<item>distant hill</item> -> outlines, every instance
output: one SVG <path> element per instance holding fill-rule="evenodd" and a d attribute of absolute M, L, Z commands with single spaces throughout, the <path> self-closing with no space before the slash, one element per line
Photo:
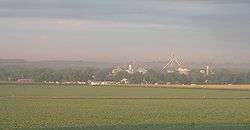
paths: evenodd
<path fill-rule="evenodd" d="M 79 61 L 59 61 L 61 60 L 55 61 L 27 61 L 19 59 L 0 59 L 0 67 L 8 66 L 12 66 L 28 68 L 50 68 L 55 69 L 72 68 L 84 68 L 88 67 L 101 68 L 109 68 L 115 65 L 113 64 L 115 63 L 97 62 Z"/>
<path fill-rule="evenodd" d="M 61 60 L 53 61 L 26 61 L 22 59 L 0 59 L 0 67 L 9 66 L 21 67 L 28 68 L 48 68 L 55 69 L 74 68 L 76 69 L 89 67 L 98 68 L 110 68 L 120 66 L 126 66 L 129 64 L 140 66 L 142 66 L 148 69 L 160 69 L 165 65 L 167 64 L 167 61 L 144 62 L 138 62 L 134 63 L 128 62 L 119 63 L 105 62 L 82 61 L 65 61 Z M 199 69 L 205 66 L 205 65 L 209 65 L 212 68 L 219 68 L 232 69 L 241 70 L 250 69 L 250 63 L 206 63 L 188 62 L 184 64 L 186 65 L 185 66 L 191 69 Z"/>
<path fill-rule="evenodd" d="M 20 63 L 27 62 L 25 60 L 21 59 L 0 59 L 0 63 Z"/>

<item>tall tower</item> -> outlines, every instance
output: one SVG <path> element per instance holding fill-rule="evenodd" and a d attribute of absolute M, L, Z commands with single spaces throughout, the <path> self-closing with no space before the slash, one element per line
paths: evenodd
<path fill-rule="evenodd" d="M 169 57 L 168 62 L 162 69 L 161 71 L 167 70 L 169 72 L 177 71 L 180 67 L 181 68 L 183 63 L 182 62 L 174 53 L 171 53 Z"/>
<path fill-rule="evenodd" d="M 129 70 L 132 70 L 132 65 L 129 65 Z"/>
<path fill-rule="evenodd" d="M 210 68 L 207 64 L 207 66 L 203 67 L 204 68 L 200 70 L 200 73 L 204 74 L 204 76 L 209 76 L 210 74 Z"/>
<path fill-rule="evenodd" d="M 169 73 L 179 72 L 180 74 L 187 75 L 189 74 L 190 70 L 186 68 L 183 64 L 183 61 L 179 58 L 173 53 L 171 53 L 170 57 L 169 55 L 168 63 L 162 68 L 161 72 L 164 72 L 162 71 L 167 70 L 168 74 Z"/>
<path fill-rule="evenodd" d="M 206 74 L 208 77 L 209 73 L 209 66 L 206 66 Z"/>

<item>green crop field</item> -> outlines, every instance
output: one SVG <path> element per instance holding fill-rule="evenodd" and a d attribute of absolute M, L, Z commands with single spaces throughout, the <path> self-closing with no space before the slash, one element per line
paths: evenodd
<path fill-rule="evenodd" d="M 240 130 L 250 130 L 250 90 L 227 90 L 205 89 L 150 88 L 136 87 L 117 87 L 113 86 L 107 87 L 72 86 L 60 85 L 34 85 L 2 84 L 0 87 L 0 129 L 6 130 L 13 129 L 61 129 L 65 130 L 69 129 L 113 130 L 121 129 L 136 130 L 148 130 L 159 129 L 164 130 L 168 129 L 171 130 L 175 129 L 180 130 L 192 129 L 219 130 Z"/>

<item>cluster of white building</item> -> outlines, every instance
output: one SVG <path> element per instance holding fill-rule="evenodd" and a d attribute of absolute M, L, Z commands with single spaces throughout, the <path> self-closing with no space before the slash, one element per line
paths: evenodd
<path fill-rule="evenodd" d="M 42 83 L 49 84 L 56 84 L 61 85 L 59 84 L 66 85 L 88 85 L 95 86 L 99 86 L 104 85 L 102 86 L 109 85 L 115 85 L 122 84 L 126 84 L 130 83 L 127 81 L 129 80 L 125 78 L 123 79 L 119 82 L 107 81 L 92 81 L 90 80 L 86 82 L 78 81 L 67 81 L 63 82 L 55 81 L 56 82 L 52 81 L 45 81 Z"/>
<path fill-rule="evenodd" d="M 56 81 L 45 81 L 42 83 L 51 84 L 73 84 L 84 85 L 88 84 L 86 82 L 76 81 L 66 81 L 62 82 Z"/>
<path fill-rule="evenodd" d="M 128 74 L 133 74 L 137 72 L 142 73 L 140 74 L 144 74 L 148 72 L 147 71 L 145 68 L 141 67 L 139 67 L 135 68 L 135 66 L 133 69 L 132 65 L 128 65 L 128 68 L 123 68 L 119 67 L 112 70 L 112 74 L 116 74 L 116 73 L 124 71 L 125 72 L 130 73 Z"/>

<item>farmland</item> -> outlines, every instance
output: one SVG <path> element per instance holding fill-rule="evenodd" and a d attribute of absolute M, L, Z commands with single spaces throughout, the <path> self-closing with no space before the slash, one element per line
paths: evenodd
<path fill-rule="evenodd" d="M 59 128 L 64 129 L 96 129 L 100 130 L 107 129 L 145 129 L 149 130 L 154 129 L 229 129 L 250 129 L 250 90 L 236 90 L 198 89 L 191 88 L 187 89 L 183 88 L 155 88 L 151 87 L 147 88 L 141 87 L 124 87 L 106 86 L 100 87 L 60 85 L 29 85 L 7 84 L 1 84 L 0 89 L 0 129 L 36 129 L 40 128 L 49 129 L 55 129 Z"/>

